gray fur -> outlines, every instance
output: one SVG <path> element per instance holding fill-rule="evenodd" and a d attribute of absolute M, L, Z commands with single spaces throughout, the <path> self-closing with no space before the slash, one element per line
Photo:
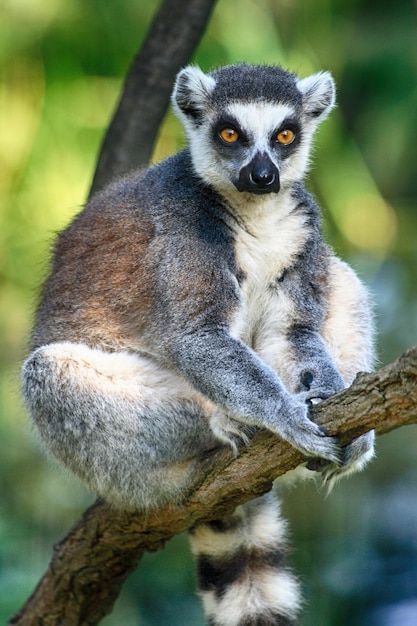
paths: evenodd
<path fill-rule="evenodd" d="M 195 458 L 217 445 L 230 444 L 234 449 L 257 428 L 268 428 L 311 457 L 329 461 L 325 474 L 331 480 L 363 466 L 373 453 L 373 434 L 362 437 L 344 451 L 309 418 L 309 403 L 328 396 L 350 383 L 356 370 L 371 367 L 373 358 L 372 322 L 366 293 L 353 271 L 335 257 L 322 238 L 319 209 L 302 184 L 316 127 L 334 105 L 335 87 L 329 73 L 301 79 L 279 68 L 243 65 L 218 69 L 208 76 L 192 66 L 179 73 L 172 100 L 188 136 L 190 147 L 151 168 L 118 181 L 95 197 L 56 240 L 50 275 L 43 288 L 32 337 L 32 351 L 23 368 L 24 395 L 35 425 L 50 452 L 98 494 L 124 509 L 148 509 L 170 501 L 178 501 L 188 492 Z M 230 126 L 237 129 L 239 140 L 233 147 L 220 139 L 219 130 Z M 277 135 L 289 128 L 295 137 L 288 146 L 277 142 Z M 295 609 L 284 608 L 279 619 L 293 619 Z M 288 598 L 297 595 L 289 582 Z M 212 623 L 224 623 L 211 613 Z"/>

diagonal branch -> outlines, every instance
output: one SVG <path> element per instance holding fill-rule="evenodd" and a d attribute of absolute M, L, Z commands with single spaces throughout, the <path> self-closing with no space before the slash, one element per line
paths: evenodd
<path fill-rule="evenodd" d="M 168 107 L 173 83 L 177 73 L 189 60 L 204 32 L 216 0 L 163 0 L 144 42 L 133 62 L 126 79 L 121 98 L 105 137 L 100 153 L 90 192 L 90 196 L 110 182 L 114 177 L 124 175 L 133 169 L 147 165 L 151 155 L 154 142 L 159 128 Z"/>
<path fill-rule="evenodd" d="M 204 520 L 214 519 L 244 502 L 270 489 L 273 480 L 304 461 L 301 454 L 271 433 L 264 431 L 258 433 L 249 446 L 235 459 L 227 449 L 213 451 L 208 457 L 195 461 L 195 479 L 187 499 L 182 505 L 167 506 L 146 515 L 116 512 L 102 501 L 97 501 L 56 547 L 49 567 L 32 596 L 18 614 L 10 620 L 9 625 L 27 626 L 31 625 L 58 626 L 95 625 L 111 609 L 125 579 L 136 566 L 143 552 L 156 550 L 168 539 Z M 417 347 L 409 350 L 396 361 L 374 373 L 359 375 L 351 387 L 314 407 L 314 419 L 328 430 L 329 434 L 338 434 L 343 445 L 373 427 L 380 435 L 404 425 L 417 423 Z"/>

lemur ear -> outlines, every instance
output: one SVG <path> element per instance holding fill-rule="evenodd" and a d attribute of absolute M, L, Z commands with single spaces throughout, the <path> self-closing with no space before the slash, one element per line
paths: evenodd
<path fill-rule="evenodd" d="M 297 81 L 297 87 L 303 96 L 303 106 L 304 110 L 307 115 L 320 121 L 325 118 L 335 105 L 336 95 L 336 90 L 334 80 L 329 72 L 320 72 Z"/>
<path fill-rule="evenodd" d="M 189 65 L 178 73 L 171 98 L 175 111 L 179 113 L 198 121 L 202 111 L 206 108 L 207 101 L 215 85 L 215 81 L 211 76 L 204 74 L 198 66 Z"/>

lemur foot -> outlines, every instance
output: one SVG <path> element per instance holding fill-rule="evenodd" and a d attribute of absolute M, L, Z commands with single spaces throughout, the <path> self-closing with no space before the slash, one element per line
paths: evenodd
<path fill-rule="evenodd" d="M 212 416 L 210 420 L 211 428 L 215 435 L 222 443 L 231 447 L 234 454 L 236 457 L 238 454 L 238 448 L 242 445 L 249 446 L 250 440 L 258 429 L 258 428 L 237 420 L 220 411 L 216 411 Z"/>
<path fill-rule="evenodd" d="M 323 483 L 330 492 L 337 481 L 351 474 L 362 470 L 365 466 L 374 456 L 375 431 L 373 430 L 359 437 L 346 446 L 341 449 L 340 461 L 336 463 L 330 462 L 322 458 L 311 459 L 307 464 L 307 468 L 321 473 Z M 333 394 L 315 390 L 308 390 L 310 391 L 297 394 L 297 397 L 302 398 L 308 406 L 318 403 Z"/>
<path fill-rule="evenodd" d="M 323 481 L 329 491 L 333 488 L 334 484 L 339 480 L 353 473 L 361 471 L 374 456 L 375 452 L 374 446 L 375 440 L 375 431 L 372 430 L 359 437 L 346 446 L 342 448 L 342 461 L 340 465 L 331 464 L 325 467 L 322 473 Z"/>
<path fill-rule="evenodd" d="M 307 468 L 313 471 L 320 472 L 323 485 L 329 494 L 334 486 L 340 479 L 344 478 L 353 473 L 361 471 L 374 456 L 375 431 L 372 430 L 356 439 L 346 446 L 342 448 L 342 455 L 340 464 L 333 463 L 320 458 L 310 460 L 307 464 Z"/>

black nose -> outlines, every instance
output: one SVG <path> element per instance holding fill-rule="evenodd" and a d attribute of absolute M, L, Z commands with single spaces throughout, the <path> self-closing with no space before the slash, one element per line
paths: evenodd
<path fill-rule="evenodd" d="M 277 167 L 267 155 L 258 153 L 249 164 L 242 168 L 239 174 L 239 177 L 235 185 L 238 190 L 257 194 L 272 193 L 276 193 L 280 190 L 279 172 Z"/>
<path fill-rule="evenodd" d="M 275 173 L 269 169 L 265 167 L 263 168 L 253 169 L 249 174 L 249 176 L 253 185 L 262 189 L 266 188 L 275 182 Z"/>

